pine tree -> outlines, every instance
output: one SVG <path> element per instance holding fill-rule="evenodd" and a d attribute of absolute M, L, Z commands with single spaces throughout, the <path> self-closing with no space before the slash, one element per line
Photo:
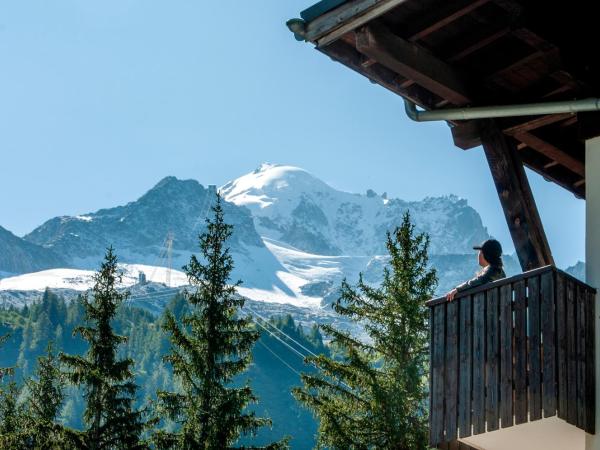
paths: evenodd
<path fill-rule="evenodd" d="M 164 329 L 170 336 L 171 350 L 164 360 L 172 365 L 174 374 L 183 387 L 181 392 L 158 391 L 158 410 L 179 426 L 175 432 L 161 430 L 153 436 L 158 449 L 172 448 L 189 450 L 203 449 L 218 450 L 231 448 L 241 435 L 254 435 L 259 428 L 271 423 L 269 419 L 256 417 L 255 413 L 246 411 L 246 407 L 257 400 L 248 384 L 238 388 L 231 386 L 232 379 L 246 370 L 250 362 L 252 348 L 260 334 L 250 327 L 251 318 L 237 315 L 245 300 L 237 295 L 236 288 L 240 283 L 228 284 L 233 267 L 233 259 L 225 245 L 232 232 L 233 227 L 225 223 L 221 199 L 218 193 L 214 208 L 214 219 L 207 219 L 207 232 L 199 236 L 201 255 L 199 260 L 194 254 L 184 269 L 194 290 L 186 294 L 189 313 L 183 312 L 180 325 L 171 311 L 165 314 Z M 287 444 L 279 441 L 264 448 L 282 448 Z"/>
<path fill-rule="evenodd" d="M 117 258 L 111 246 L 107 251 L 100 269 L 94 276 L 93 297 L 91 302 L 86 295 L 81 298 L 85 311 L 86 326 L 78 326 L 73 332 L 82 336 L 89 346 L 85 356 L 80 356 L 61 354 L 61 360 L 69 370 L 66 374 L 68 380 L 76 386 L 83 387 L 86 405 L 84 415 L 86 429 L 79 435 L 82 447 L 92 450 L 134 449 L 147 447 L 139 440 L 144 428 L 141 412 L 134 409 L 134 403 L 137 387 L 134 382 L 132 370 L 133 362 L 130 358 L 118 360 L 117 353 L 118 346 L 126 341 L 125 337 L 115 334 L 112 323 L 119 306 L 126 299 L 127 293 L 118 292 L 117 287 L 122 277 L 117 267 Z"/>
<path fill-rule="evenodd" d="M 28 393 L 27 398 L 27 409 L 30 425 L 31 447 L 38 449 L 57 449 L 64 448 L 68 445 L 64 439 L 64 431 L 62 426 L 56 422 L 65 397 L 64 392 L 65 385 L 58 358 L 53 349 L 52 343 L 48 343 L 46 355 L 38 357 L 38 363 L 35 378 L 26 381 Z"/>
<path fill-rule="evenodd" d="M 0 382 L 2 382 L 5 376 L 12 374 L 13 370 L 13 368 L 7 367 L 0 367 Z M 0 348 L 3 346 L 10 336 L 9 334 L 4 334 L 6 335 L 0 335 Z"/>
<path fill-rule="evenodd" d="M 28 443 L 28 419 L 23 407 L 18 401 L 20 390 L 15 382 L 3 380 L 3 382 L 0 386 L 0 448 L 4 450 L 19 450 L 27 447 Z"/>
<path fill-rule="evenodd" d="M 332 305 L 338 314 L 362 324 L 369 339 L 360 340 L 330 325 L 323 325 L 322 329 L 332 338 L 332 346 L 342 357 L 334 358 L 323 355 L 307 358 L 320 370 L 315 374 L 302 374 L 303 387 L 294 389 L 294 396 L 320 418 L 318 441 L 319 448 L 344 449 L 369 449 L 423 450 L 427 448 L 426 374 L 428 333 L 425 301 L 432 297 L 437 281 L 435 271 L 427 267 L 428 236 L 416 233 L 407 212 L 400 227 L 387 235 L 387 247 L 390 257 L 389 265 L 384 270 L 383 283 L 378 287 L 370 286 L 360 277 L 356 288 L 343 281 L 340 298 Z"/>

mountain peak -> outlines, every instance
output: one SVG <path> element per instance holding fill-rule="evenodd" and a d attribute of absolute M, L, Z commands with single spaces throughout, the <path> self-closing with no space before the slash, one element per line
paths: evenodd
<path fill-rule="evenodd" d="M 176 186 L 198 186 L 203 187 L 198 181 L 191 179 L 183 180 L 178 178 L 174 176 L 167 176 L 162 179 L 153 187 L 149 190 L 152 191 L 159 190 Z"/>
<path fill-rule="evenodd" d="M 294 197 L 303 193 L 323 192 L 332 191 L 332 188 L 319 179 L 303 169 L 295 166 L 279 164 L 263 163 L 254 171 L 229 182 L 220 189 L 225 199 L 239 205 L 264 207 L 276 200 L 280 201 L 290 196 Z"/>

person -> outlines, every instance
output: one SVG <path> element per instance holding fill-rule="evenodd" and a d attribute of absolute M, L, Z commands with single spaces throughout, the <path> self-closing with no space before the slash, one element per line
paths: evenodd
<path fill-rule="evenodd" d="M 480 245 L 472 247 L 475 250 L 479 250 L 478 261 L 482 269 L 475 277 L 461 284 L 446 294 L 446 299 L 450 301 L 454 300 L 456 294 L 462 291 L 478 286 L 506 277 L 503 267 L 502 256 L 502 248 L 500 243 L 494 239 L 489 239 Z"/>

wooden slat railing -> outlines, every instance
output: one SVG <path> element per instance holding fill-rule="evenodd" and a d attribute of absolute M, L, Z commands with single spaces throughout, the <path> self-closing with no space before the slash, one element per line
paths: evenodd
<path fill-rule="evenodd" d="M 451 303 L 442 297 L 429 301 L 431 333 L 430 348 L 430 446 L 436 447 L 462 438 L 556 415 L 589 433 L 594 433 L 595 413 L 594 319 L 595 289 L 552 266 L 547 266 L 462 292 Z"/>

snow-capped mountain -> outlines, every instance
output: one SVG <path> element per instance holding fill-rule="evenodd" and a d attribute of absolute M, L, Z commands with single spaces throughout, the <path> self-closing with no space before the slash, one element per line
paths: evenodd
<path fill-rule="evenodd" d="M 257 230 L 261 236 L 286 243 L 304 251 L 326 255 L 376 255 L 385 253 L 385 233 L 399 225 L 405 212 L 409 210 L 418 230 L 426 232 L 431 236 L 430 253 L 435 254 L 463 254 L 469 252 L 473 244 L 481 242 L 489 237 L 478 213 L 468 205 L 466 200 L 454 196 L 432 197 L 410 202 L 399 199 L 388 199 L 386 195 L 378 195 L 370 190 L 364 195 L 342 192 L 331 187 L 301 168 L 282 165 L 264 164 L 256 170 L 224 185 L 221 190 L 226 200 L 240 206 L 245 206 L 251 210 Z"/>
<path fill-rule="evenodd" d="M 14 235 L 9 231 L 0 226 L 0 279 L 4 275 L 32 272 L 54 267 L 60 267 L 66 264 L 65 260 L 51 250 L 27 241 Z"/>
<path fill-rule="evenodd" d="M 210 214 L 215 198 L 214 188 L 205 188 L 195 180 L 179 180 L 174 177 L 166 177 L 139 199 L 125 205 L 76 216 L 64 216 L 51 219 L 24 237 L 26 241 L 51 249 L 65 259 L 71 268 L 95 269 L 109 244 L 116 248 L 121 261 L 131 263 L 158 264 L 170 235 L 172 239 L 172 257 L 174 266 L 178 268 L 189 260 L 189 254 L 198 248 L 197 235 L 205 229 L 205 220 Z M 226 221 L 234 225 L 234 234 L 230 241 L 231 248 L 238 253 L 245 253 L 250 248 L 265 248 L 253 225 L 252 218 L 248 210 L 229 203 L 223 202 Z"/>
<path fill-rule="evenodd" d="M 440 281 L 438 292 L 442 292 L 473 274 L 477 267 L 471 246 L 487 238 L 488 234 L 478 214 L 465 200 L 449 196 L 410 202 L 368 192 L 364 195 L 342 192 L 333 188 L 304 170 L 293 166 L 264 164 L 256 170 L 224 185 L 221 189 L 226 222 L 234 224 L 234 234 L 229 242 L 235 262 L 233 278 L 244 280 L 238 292 L 250 300 L 288 308 L 318 308 L 334 299 L 341 280 L 346 278 L 353 283 L 363 271 L 367 281 L 376 284 L 380 281 L 383 267 L 386 262 L 385 233 L 401 223 L 404 212 L 409 210 L 418 230 L 428 232 L 431 238 L 430 254 L 432 263 L 438 270 Z M 153 310 L 158 310 L 171 290 L 185 282 L 185 276 L 177 270 L 189 261 L 190 254 L 198 252 L 197 235 L 205 230 L 205 222 L 215 198 L 215 186 L 206 188 L 196 181 L 166 177 L 139 199 L 125 205 L 81 215 L 56 217 L 43 224 L 21 240 L 25 245 L 56 256 L 57 260 L 44 267 L 53 269 L 0 280 L 0 303 L 17 304 L 32 301 L 45 286 L 60 290 L 72 296 L 89 287 L 91 271 L 97 269 L 107 246 L 112 245 L 128 274 L 126 278 L 133 283 L 141 270 L 149 277 L 151 288 L 136 284 L 130 287 L 139 293 L 138 303 L 147 301 Z M 166 286 L 166 273 L 172 273 L 171 282 Z M 171 257 L 167 258 L 166 246 L 172 248 Z M 16 272 L 34 272 L 37 267 Z M 160 267 L 170 265 L 172 272 Z"/>

